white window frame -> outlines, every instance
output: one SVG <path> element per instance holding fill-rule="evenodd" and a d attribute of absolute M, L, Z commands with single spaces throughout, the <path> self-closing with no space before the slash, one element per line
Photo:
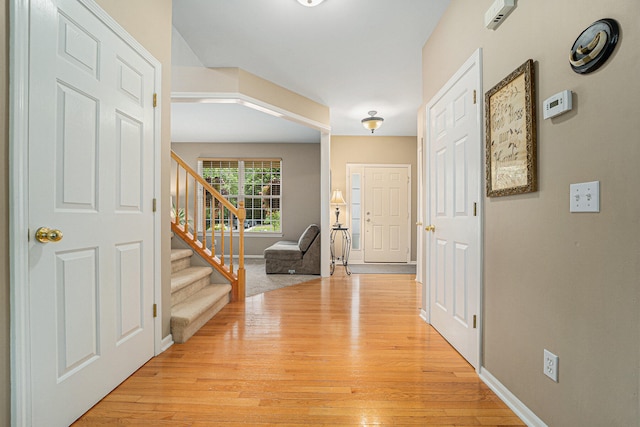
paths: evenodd
<path fill-rule="evenodd" d="M 278 210 L 280 213 L 280 225 L 278 230 L 266 231 L 251 231 L 251 227 L 245 229 L 245 237 L 264 236 L 282 236 L 283 224 L 283 208 L 282 197 L 283 193 L 282 189 L 283 185 L 283 160 L 279 158 L 198 158 L 197 165 L 197 171 L 200 176 L 203 176 L 205 162 L 224 162 L 237 163 L 238 167 L 237 185 L 238 189 L 238 194 L 224 195 L 229 198 L 237 198 L 238 201 L 244 201 L 248 198 L 256 199 L 260 198 L 264 199 L 265 195 L 250 195 L 244 194 L 245 188 L 246 163 L 265 162 L 279 163 L 279 194 L 275 195 L 269 194 L 268 200 L 278 200 Z M 197 185 L 198 197 L 198 210 L 201 212 L 203 208 L 202 204 L 203 202 L 203 186 Z M 253 207 L 249 208 L 245 204 L 245 208 L 248 216 L 250 211 L 258 211 L 263 209 Z M 198 232 L 202 233 L 202 223 L 198 223 Z M 259 218 L 262 226 L 265 218 Z M 253 215 L 251 219 L 246 219 L 246 221 L 254 220 Z"/>

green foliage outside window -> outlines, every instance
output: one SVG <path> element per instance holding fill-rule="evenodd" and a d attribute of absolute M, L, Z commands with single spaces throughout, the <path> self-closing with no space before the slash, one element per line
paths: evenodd
<path fill-rule="evenodd" d="M 247 232 L 281 232 L 281 160 L 254 160 L 214 159 L 212 160 L 202 160 L 202 175 L 212 186 L 232 203 L 237 206 L 237 200 L 245 200 L 246 220 L 244 226 Z M 213 206 L 215 214 L 219 215 L 219 206 Z M 228 212 L 224 212 L 224 218 L 228 220 Z M 210 209 L 206 212 L 210 222 Z M 212 202 L 208 199 L 207 204 L 208 209 Z"/>

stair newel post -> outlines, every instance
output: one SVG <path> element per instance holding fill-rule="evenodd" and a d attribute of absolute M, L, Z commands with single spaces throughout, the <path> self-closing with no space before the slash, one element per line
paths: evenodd
<path fill-rule="evenodd" d="M 245 300 L 245 290 L 246 286 L 244 258 L 244 222 L 246 218 L 245 201 L 239 201 L 238 212 L 237 214 L 239 226 L 239 243 L 238 252 L 239 262 L 237 275 L 238 279 L 238 283 L 236 288 L 234 288 L 234 300 L 243 301 Z"/>
<path fill-rule="evenodd" d="M 220 259 L 223 266 L 225 265 L 225 236 L 224 232 L 225 226 L 224 216 L 225 212 L 225 208 L 224 204 L 220 203 L 219 216 L 220 214 L 220 224 L 219 229 L 220 227 Z"/>
<path fill-rule="evenodd" d="M 179 223 L 179 216 L 178 214 L 179 210 L 180 184 L 179 186 L 180 178 L 180 166 L 176 161 L 176 175 L 175 198 L 175 205 L 173 206 L 174 212 L 174 221 L 177 225 L 181 225 Z"/>
<path fill-rule="evenodd" d="M 201 204 L 202 202 L 202 218 L 201 222 L 202 222 L 203 237 L 202 242 L 203 240 L 203 247 L 206 251 L 207 245 L 207 229 L 206 212 L 207 206 L 206 208 L 206 203 L 208 191 L 207 189 L 203 187 Z"/>
<path fill-rule="evenodd" d="M 234 247 L 233 242 L 234 218 L 237 218 L 237 213 L 231 210 L 229 210 L 229 224 L 230 228 L 229 233 L 229 248 L 230 258 L 229 265 L 230 273 L 234 274 L 234 264 L 233 253 L 234 253 L 233 249 Z"/>

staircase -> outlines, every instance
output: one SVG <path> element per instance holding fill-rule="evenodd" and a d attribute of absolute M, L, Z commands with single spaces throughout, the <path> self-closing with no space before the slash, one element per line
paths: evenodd
<path fill-rule="evenodd" d="M 172 150 L 172 210 L 171 229 L 174 236 L 186 244 L 187 248 L 172 249 L 171 304 L 171 331 L 174 342 L 184 343 L 222 308 L 230 301 L 243 301 L 245 297 L 244 240 L 244 226 L 236 227 L 243 224 L 246 217 L 244 201 L 238 201 L 238 206 L 234 205 L 175 153 Z M 211 276 L 215 269 L 214 277 L 221 277 L 225 284 L 211 284 Z M 193 253 L 197 254 L 196 264 L 201 261 L 204 266 L 193 266 L 192 259 Z"/>
<path fill-rule="evenodd" d="M 191 258 L 194 252 L 190 249 L 171 249 L 171 332 L 175 343 L 184 343 L 230 301 L 230 293 L 233 287 L 229 284 L 214 284 L 210 283 L 213 270 L 211 267 L 200 267 L 191 265 Z"/>

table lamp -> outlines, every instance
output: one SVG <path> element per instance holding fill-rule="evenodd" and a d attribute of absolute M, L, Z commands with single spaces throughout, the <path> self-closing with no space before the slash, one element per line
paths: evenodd
<path fill-rule="evenodd" d="M 340 208 L 341 205 L 346 205 L 346 202 L 343 197 L 341 190 L 337 189 L 333 191 L 331 199 L 330 204 L 336 206 L 336 212 L 335 210 L 336 218 L 336 222 L 334 225 L 335 228 L 338 228 L 342 226 L 339 222 Z"/>

